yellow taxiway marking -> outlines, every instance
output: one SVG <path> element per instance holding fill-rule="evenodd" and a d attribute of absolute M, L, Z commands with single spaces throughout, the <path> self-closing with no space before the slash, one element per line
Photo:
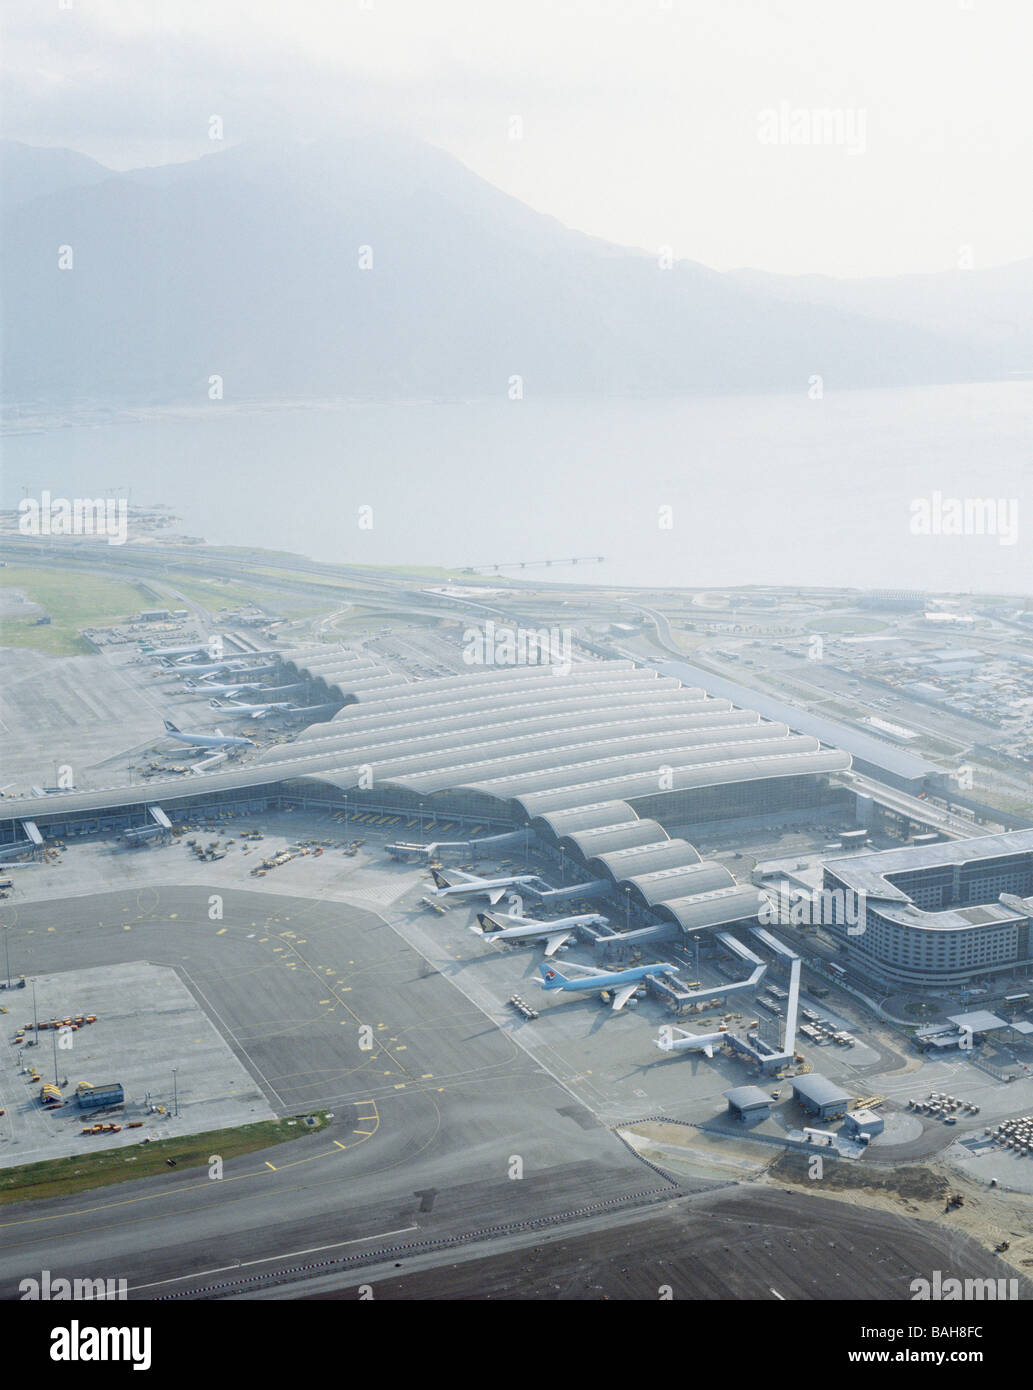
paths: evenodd
<path fill-rule="evenodd" d="M 428 1073 L 426 1074 L 422 1074 L 420 1079 L 433 1079 L 433 1074 Z"/>
<path fill-rule="evenodd" d="M 270 1162 L 266 1161 L 266 1167 L 273 1171 L 278 1171 Z"/>
<path fill-rule="evenodd" d="M 344 1150 L 348 1147 L 339 1141 L 335 1140 L 333 1142 L 337 1148 Z"/>
<path fill-rule="evenodd" d="M 224 927 L 224 928 L 218 930 L 216 934 L 221 935 L 225 933 L 225 932 L 229 929 Z"/>

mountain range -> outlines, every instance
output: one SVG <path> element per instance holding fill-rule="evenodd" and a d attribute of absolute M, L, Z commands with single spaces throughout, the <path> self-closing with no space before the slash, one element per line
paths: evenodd
<path fill-rule="evenodd" d="M 0 144 L 2 391 L 5 402 L 61 408 L 88 401 L 109 405 L 205 403 L 217 375 L 227 401 L 507 397 L 519 377 L 524 394 L 666 396 L 688 393 L 802 391 L 819 375 L 826 389 L 1004 379 L 1027 372 L 1033 338 L 1033 259 L 998 269 L 862 280 L 778 276 L 756 271 L 718 272 L 686 259 L 663 269 L 656 255 L 577 233 L 504 193 L 442 151 L 416 139 L 377 133 L 280 145 L 240 145 L 182 164 L 117 173 L 72 150 Z"/>

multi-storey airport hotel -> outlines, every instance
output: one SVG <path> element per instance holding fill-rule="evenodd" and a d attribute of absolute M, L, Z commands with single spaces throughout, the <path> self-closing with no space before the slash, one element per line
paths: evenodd
<path fill-rule="evenodd" d="M 823 883 L 833 904 L 855 901 L 861 905 L 860 932 L 841 920 L 827 929 L 845 943 L 852 965 L 886 985 L 909 984 L 949 986 L 1033 966 L 1033 828 L 992 836 L 893 850 L 826 862 Z"/>

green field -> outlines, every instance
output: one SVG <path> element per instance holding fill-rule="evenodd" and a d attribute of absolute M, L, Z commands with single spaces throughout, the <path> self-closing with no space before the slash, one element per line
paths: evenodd
<path fill-rule="evenodd" d="M 169 1172 L 168 1158 L 174 1158 L 176 1169 L 207 1165 L 213 1153 L 225 1160 L 320 1132 L 328 1124 L 325 1110 L 313 1113 L 314 1125 L 305 1125 L 303 1116 L 260 1122 L 254 1124 L 90 1153 L 88 1146 L 94 1141 L 88 1136 L 82 1136 L 83 1154 L 0 1170 L 0 1204 L 65 1196 L 80 1191 Z"/>
<path fill-rule="evenodd" d="M 31 601 L 37 603 L 51 619 L 50 625 L 36 626 L 35 617 L 0 619 L 0 646 L 29 648 L 54 656 L 80 655 L 90 650 L 77 634 L 82 627 L 107 625 L 133 617 L 141 608 L 154 605 L 154 594 L 140 584 L 90 574 L 84 571 L 58 568 L 48 569 L 8 564 L 0 570 L 0 588 L 19 589 Z"/>
<path fill-rule="evenodd" d="M 185 575 L 173 571 L 162 577 L 164 582 L 194 602 L 199 604 L 215 616 L 222 607 L 236 608 L 252 603 L 281 615 L 293 617 L 317 615 L 328 611 L 332 604 L 331 595 L 324 599 L 306 594 L 281 593 L 261 585 L 249 585 L 245 582 L 204 577 L 196 573 Z"/>

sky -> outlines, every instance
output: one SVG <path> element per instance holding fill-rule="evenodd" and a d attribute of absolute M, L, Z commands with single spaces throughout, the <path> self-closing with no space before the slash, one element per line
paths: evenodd
<path fill-rule="evenodd" d="M 145 0 L 5 0 L 2 23 L 3 132 L 8 139 L 74 148 L 119 169 L 190 159 L 220 147 L 210 137 L 210 118 L 219 117 L 225 145 L 251 139 L 289 140 L 375 124 L 400 127 L 439 145 L 503 190 L 580 231 L 716 267 L 857 277 L 999 265 L 1033 255 L 1033 86 L 1028 79 L 1033 13 L 1025 0 L 720 0 Z"/>

